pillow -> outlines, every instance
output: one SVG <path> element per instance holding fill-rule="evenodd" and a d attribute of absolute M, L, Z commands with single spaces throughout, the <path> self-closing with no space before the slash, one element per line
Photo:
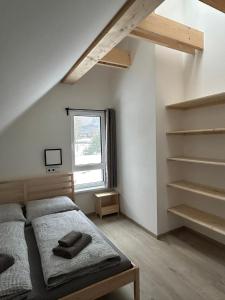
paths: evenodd
<path fill-rule="evenodd" d="M 26 220 L 23 214 L 22 208 L 20 204 L 16 203 L 11 203 L 7 204 L 1 204 L 0 207 L 0 223 L 12 221 L 21 221 L 25 222 Z"/>
<path fill-rule="evenodd" d="M 30 201 L 26 203 L 26 214 L 28 223 L 29 223 L 34 219 L 43 216 L 56 213 L 74 210 L 79 210 L 78 206 L 69 198 L 65 196 L 59 196 L 61 197 L 57 197 L 46 199 Z"/>

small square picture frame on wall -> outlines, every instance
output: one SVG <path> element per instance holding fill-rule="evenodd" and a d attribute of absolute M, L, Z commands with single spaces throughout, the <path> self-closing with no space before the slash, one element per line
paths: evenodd
<path fill-rule="evenodd" d="M 44 154 L 45 166 L 53 166 L 62 165 L 62 149 L 58 148 L 54 148 L 56 149 L 46 149 L 44 150 Z"/>

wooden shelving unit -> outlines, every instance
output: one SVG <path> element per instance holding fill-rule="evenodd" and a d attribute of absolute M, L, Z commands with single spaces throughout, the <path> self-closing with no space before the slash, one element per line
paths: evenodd
<path fill-rule="evenodd" d="M 183 204 L 168 209 L 168 212 L 181 217 L 194 223 L 205 227 L 215 232 L 225 235 L 225 219 L 217 216 Z M 180 190 L 210 198 L 216 200 L 225 201 L 225 190 L 216 188 L 210 186 L 204 185 L 199 184 L 180 180 L 182 181 L 178 181 L 170 183 L 167 186 L 174 189 Z M 165 106 L 169 110 L 186 110 L 209 106 L 213 106 L 218 105 L 225 104 L 225 93 L 217 94 L 177 103 L 172 104 Z M 174 157 L 170 157 L 166 160 L 171 161 L 180 162 L 184 163 L 201 164 L 209 166 L 218 166 L 225 167 L 225 160 L 218 159 L 178 156 Z M 221 134 L 225 134 L 225 128 L 205 128 L 201 129 L 173 130 L 165 132 L 168 135 L 204 135 Z"/>
<path fill-rule="evenodd" d="M 184 102 L 180 102 L 172 104 L 166 106 L 167 109 L 173 109 L 186 110 L 196 108 L 204 107 L 208 106 L 212 106 L 221 104 L 225 104 L 225 93 L 222 93 L 218 94 L 210 95 L 208 96 L 190 100 Z"/>
<path fill-rule="evenodd" d="M 220 234 L 225 235 L 225 219 L 202 211 L 185 205 L 178 205 L 180 206 L 173 207 L 168 209 L 168 212 L 183 218 L 184 219 L 190 221 L 194 223 L 202 226 Z"/>
<path fill-rule="evenodd" d="M 214 159 L 204 158 L 188 157 L 184 157 L 180 156 L 178 157 L 170 157 L 166 159 L 169 161 L 173 161 L 185 163 L 201 164 L 205 165 L 220 166 L 225 167 L 225 160 Z"/>
<path fill-rule="evenodd" d="M 167 131 L 166 134 L 169 135 L 197 135 L 201 134 L 205 135 L 214 134 L 224 134 L 225 132 L 225 128 L 213 128 L 209 129 L 197 129 L 187 130 L 183 130 Z"/>
<path fill-rule="evenodd" d="M 219 200 L 225 201 L 225 190 L 213 188 L 209 186 L 201 185 L 186 181 L 178 181 L 171 183 L 167 184 L 168 187 L 170 187 L 181 190 L 190 192 L 196 194 Z"/>

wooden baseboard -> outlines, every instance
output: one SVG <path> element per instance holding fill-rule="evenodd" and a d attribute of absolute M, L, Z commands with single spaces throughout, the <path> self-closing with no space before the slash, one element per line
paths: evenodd
<path fill-rule="evenodd" d="M 165 236 L 169 234 L 177 233 L 182 231 L 185 230 L 186 227 L 185 226 L 181 226 L 181 227 L 176 228 L 168 231 L 164 233 L 157 235 L 157 239 L 160 239 Z"/>
<path fill-rule="evenodd" d="M 142 229 L 153 237 L 157 239 L 158 237 L 157 235 L 153 233 L 149 230 L 145 228 L 145 227 L 141 225 L 137 222 L 133 220 L 133 219 L 129 217 L 125 214 L 121 212 L 120 211 L 120 215 L 121 215 L 126 218 L 139 227 L 142 228 Z"/>
<path fill-rule="evenodd" d="M 225 249 L 225 244 L 222 243 L 202 233 L 191 228 L 185 226 L 181 226 L 181 227 L 174 229 L 162 234 L 158 235 L 157 238 L 160 239 L 164 237 L 169 234 L 173 234 L 178 233 L 183 231 L 187 231 L 192 233 L 201 238 L 206 240 L 220 248 Z"/>
<path fill-rule="evenodd" d="M 184 230 L 185 227 L 183 226 L 174 229 L 161 234 L 157 235 L 153 233 L 149 230 L 144 227 L 137 222 L 133 220 L 133 219 L 129 217 L 125 214 L 121 212 L 120 214 L 142 229 L 153 237 L 157 239 L 161 239 L 162 237 L 172 233 L 180 232 L 180 231 Z"/>
<path fill-rule="evenodd" d="M 191 232 L 191 233 L 196 235 L 202 238 L 203 239 L 204 239 L 223 249 L 225 249 L 225 244 L 223 244 L 223 243 L 216 240 L 208 236 L 193 229 L 188 227 L 184 226 L 183 230 L 185 230 Z"/>
<path fill-rule="evenodd" d="M 206 235 L 188 227 L 184 226 L 179 227 L 168 231 L 164 233 L 157 235 L 156 235 L 138 223 L 129 217 L 125 214 L 121 212 L 120 215 L 129 220 L 136 225 L 142 229 L 153 237 L 157 239 L 161 239 L 166 236 L 170 234 L 175 234 L 184 231 L 188 231 L 194 234 L 199 236 L 204 239 L 207 240 L 217 246 L 221 248 L 225 249 L 225 244 L 222 243 Z M 86 215 L 89 216 L 87 217 L 95 215 L 95 213 L 91 213 Z"/>
<path fill-rule="evenodd" d="M 86 213 L 85 215 L 89 218 L 97 215 L 96 214 L 95 212 L 90 212 L 92 213 Z"/>

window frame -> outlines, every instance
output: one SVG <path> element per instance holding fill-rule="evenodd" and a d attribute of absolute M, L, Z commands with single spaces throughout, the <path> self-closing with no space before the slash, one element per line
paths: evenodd
<path fill-rule="evenodd" d="M 78 192 L 104 188 L 106 187 L 106 155 L 105 151 L 106 143 L 106 128 L 105 115 L 105 111 L 101 110 L 86 110 L 76 109 L 78 110 L 74 110 L 71 114 L 71 125 L 72 131 L 71 129 L 72 135 L 71 134 L 72 154 L 72 169 L 74 173 L 74 176 L 76 179 L 76 175 L 75 173 L 81 171 L 88 171 L 101 169 L 102 171 L 103 180 L 98 182 L 91 182 L 93 183 L 75 185 L 75 191 Z M 75 117 L 77 116 L 92 117 L 100 117 L 100 126 L 101 148 L 101 163 L 93 163 L 82 165 L 75 165 Z"/>

